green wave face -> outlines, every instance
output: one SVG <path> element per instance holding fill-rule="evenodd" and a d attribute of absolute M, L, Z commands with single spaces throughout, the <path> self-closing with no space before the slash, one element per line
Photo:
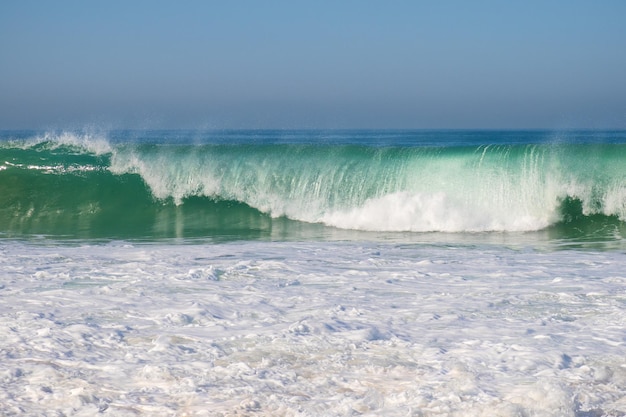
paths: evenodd
<path fill-rule="evenodd" d="M 292 230 L 333 228 L 385 232 L 517 232 L 547 230 L 566 235 L 611 230 L 621 232 L 626 213 L 626 144 L 550 144 L 476 145 L 440 147 L 426 146 L 372 146 L 353 144 L 254 143 L 222 144 L 114 143 L 71 136 L 5 142 L 0 145 L 0 232 L 6 235 L 38 234 L 77 237 L 117 237 L 132 238 L 237 236 L 243 238 L 289 234 Z"/>

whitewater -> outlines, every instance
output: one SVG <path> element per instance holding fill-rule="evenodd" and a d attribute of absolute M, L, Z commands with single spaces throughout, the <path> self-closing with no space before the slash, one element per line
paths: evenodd
<path fill-rule="evenodd" d="M 25 132 L 0 133 L 0 414 L 8 416 L 138 416 L 557 416 L 590 417 L 626 415 L 626 255 L 624 241 L 626 206 L 626 132 L 618 131 L 195 131 Z"/>

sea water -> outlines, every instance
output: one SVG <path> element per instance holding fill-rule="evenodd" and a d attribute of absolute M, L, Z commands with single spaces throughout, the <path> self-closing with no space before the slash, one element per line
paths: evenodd
<path fill-rule="evenodd" d="M 626 131 L 190 131 L 2 132 L 0 143 L 0 414 L 58 416 L 244 416 L 621 416 L 626 414 Z"/>

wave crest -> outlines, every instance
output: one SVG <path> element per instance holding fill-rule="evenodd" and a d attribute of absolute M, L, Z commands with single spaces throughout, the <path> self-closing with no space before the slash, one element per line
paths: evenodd
<path fill-rule="evenodd" d="M 106 134 L 84 133 L 65 131 L 61 132 L 47 132 L 24 139 L 16 139 L 10 140 L 1 145 L 2 148 L 12 148 L 26 150 L 30 149 L 45 150 L 65 150 L 69 152 L 84 153 L 90 154 L 98 156 L 109 154 L 114 150 Z"/>

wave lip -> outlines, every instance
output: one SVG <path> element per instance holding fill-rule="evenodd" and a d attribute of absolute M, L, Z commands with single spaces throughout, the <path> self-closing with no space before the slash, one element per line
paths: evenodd
<path fill-rule="evenodd" d="M 40 150 L 56 150 L 91 154 L 99 156 L 109 154 L 114 150 L 107 136 L 102 134 L 80 133 L 65 131 L 59 133 L 51 132 L 47 132 L 42 134 L 20 139 L 13 139 L 0 144 L 0 149 L 5 148 L 9 148 L 27 150 L 31 149 Z"/>

